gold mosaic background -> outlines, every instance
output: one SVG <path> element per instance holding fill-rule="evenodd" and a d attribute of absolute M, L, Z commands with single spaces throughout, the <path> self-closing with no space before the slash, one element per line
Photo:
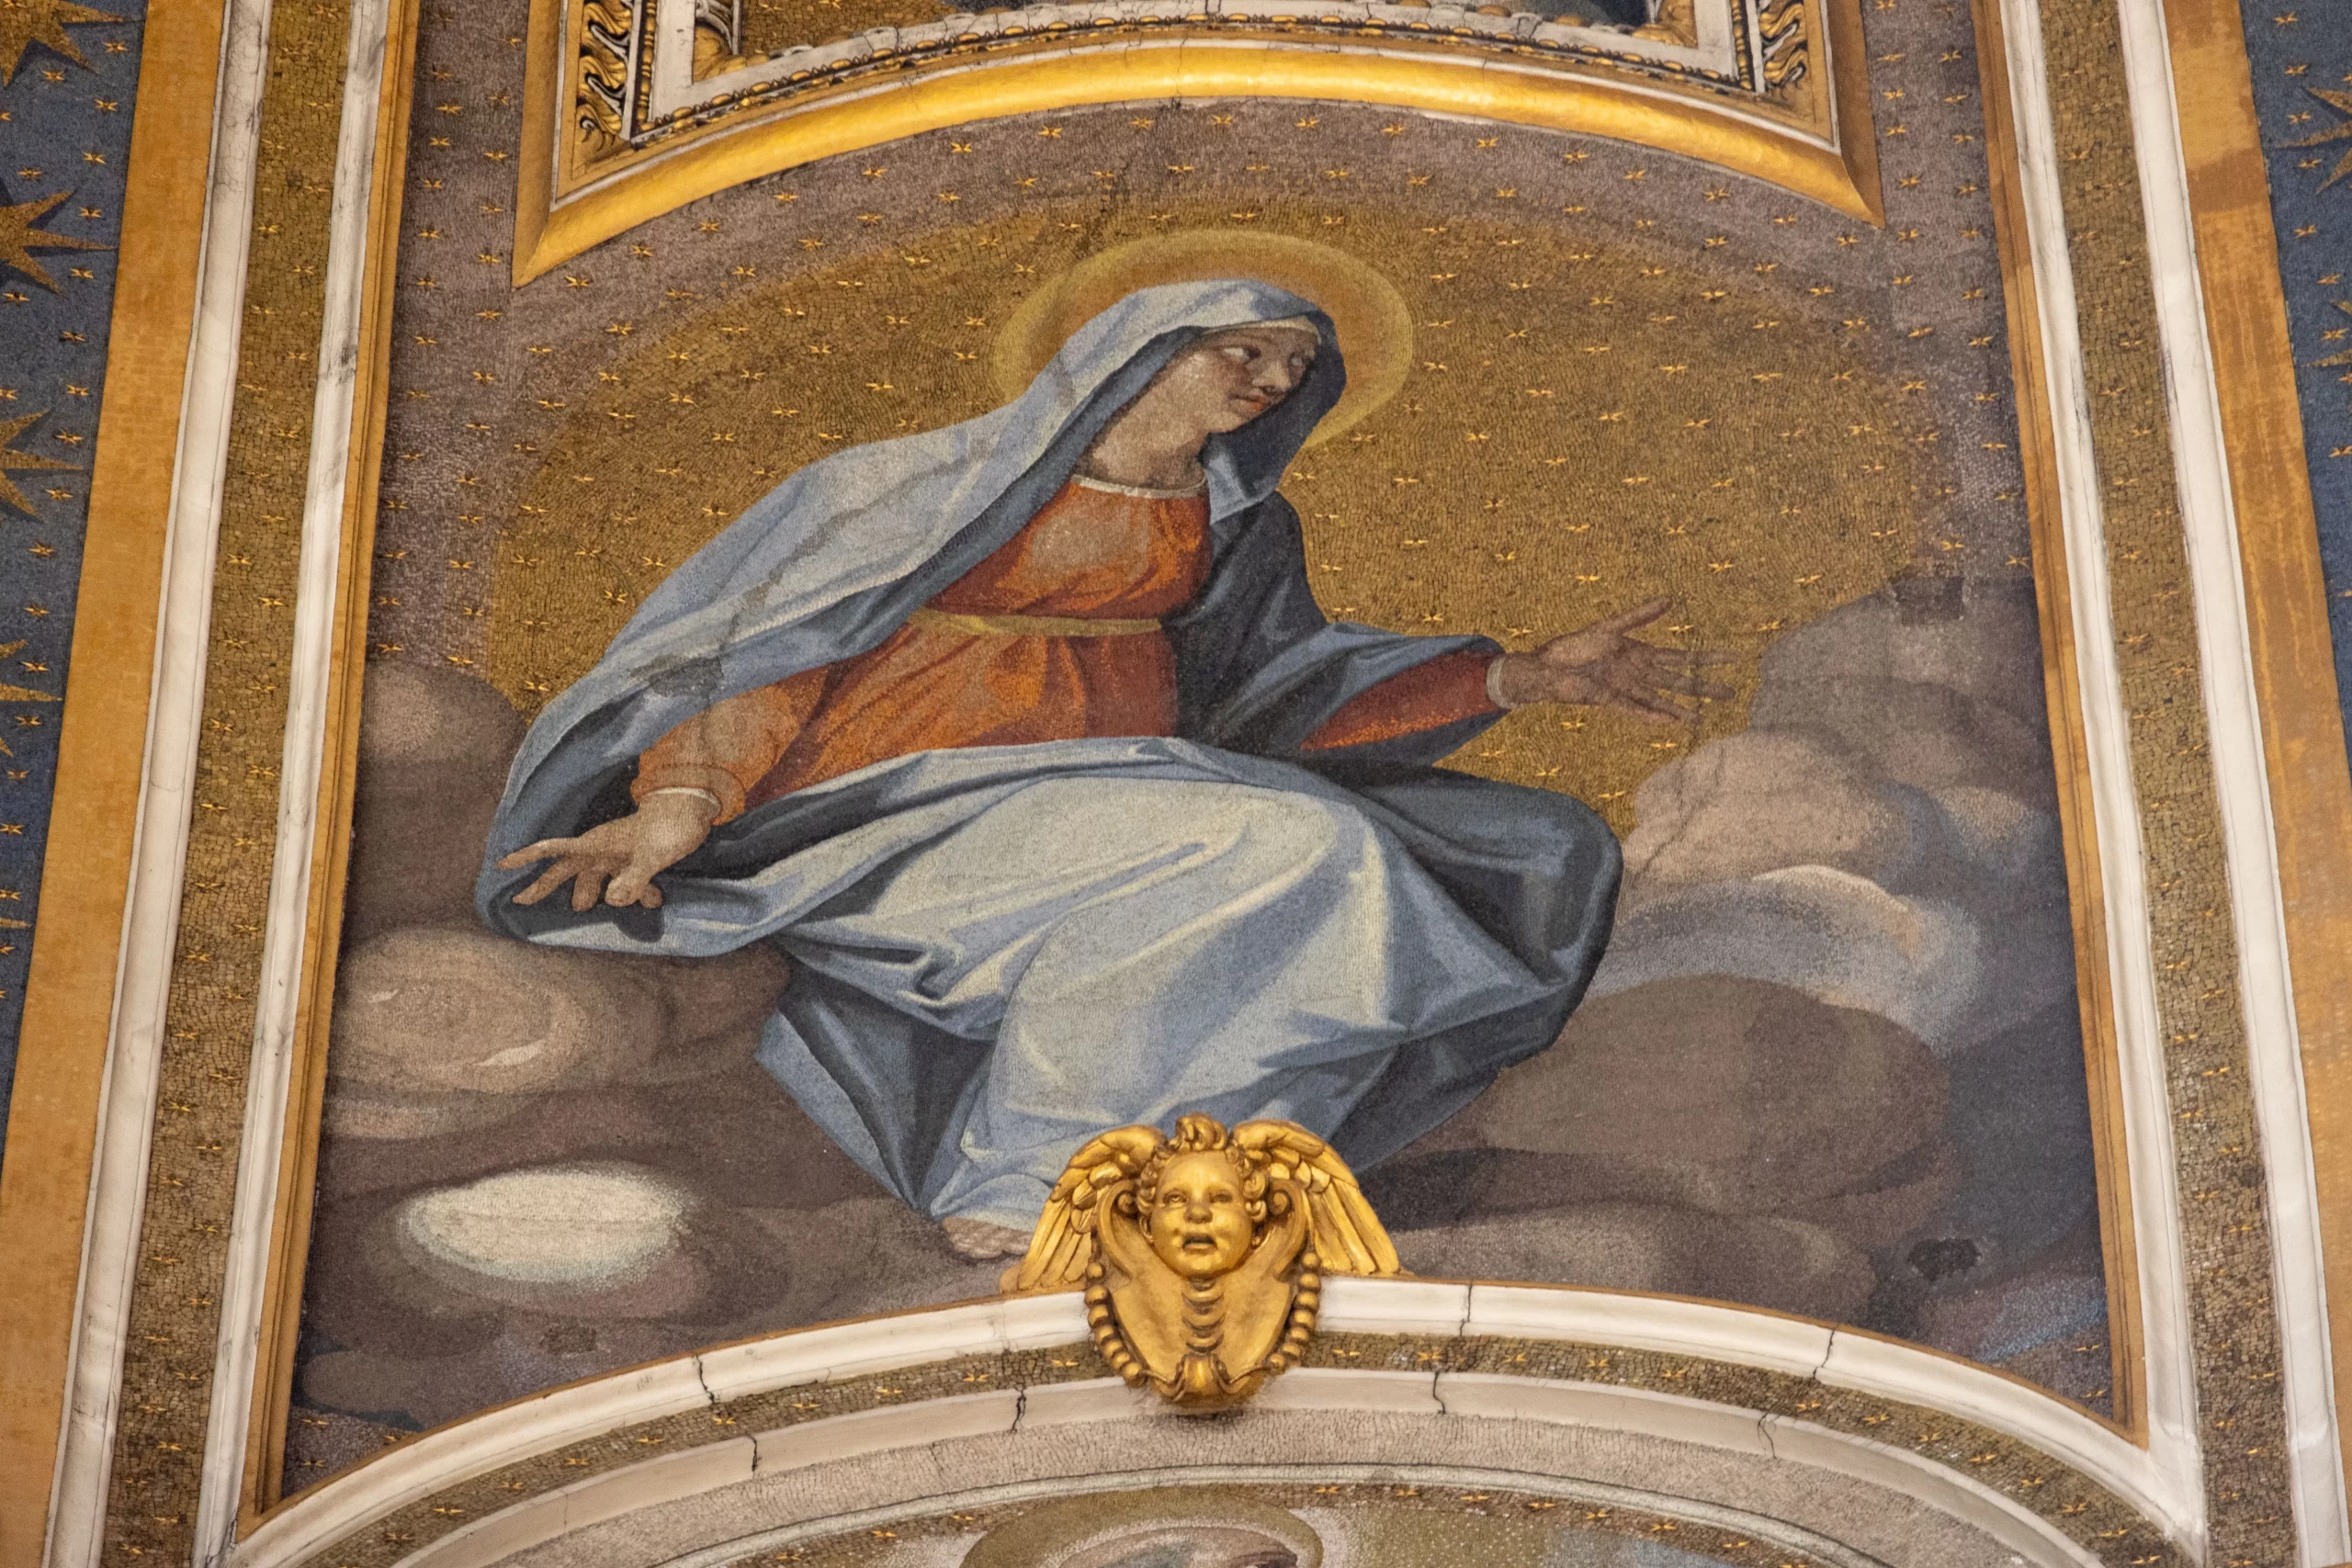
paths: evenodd
<path fill-rule="evenodd" d="M 1385 272 L 1413 308 L 1416 368 L 1403 391 L 1360 426 L 1301 455 L 1283 486 L 1305 521 L 1316 588 L 1330 614 L 1409 633 L 1480 631 L 1521 649 L 1659 593 L 1676 599 L 1663 638 L 1729 651 L 1743 698 L 1760 651 L 1779 631 L 1867 593 L 1948 541 L 1916 538 L 1914 496 L 1940 476 L 1932 415 L 1881 372 L 1859 326 L 1792 311 L 1786 291 L 1733 288 L 1638 236 L 1510 222 L 1516 194 L 1487 198 L 1494 215 L 1431 223 L 1359 203 L 1335 226 L 1321 208 L 1289 202 L 1247 215 L 1254 228 L 1340 244 Z M 968 418 L 998 404 L 988 365 L 995 333 L 1022 297 L 1088 253 L 1157 231 L 1238 226 L 1229 204 L 1193 201 L 1080 226 L 1077 209 L 1044 208 L 981 227 L 953 229 L 778 284 L 740 288 L 671 333 L 616 321 L 639 347 L 572 388 L 565 423 L 478 576 L 495 575 L 482 671 L 526 714 L 585 673 L 649 589 L 784 475 L 831 450 Z M 1652 769 L 1707 737 L 1746 728 L 1745 701 L 1716 705 L 1681 735 L 1611 713 L 1514 715 L 1457 761 L 1467 770 L 1575 793 L 1631 830 L 1630 792 Z"/>
<path fill-rule="evenodd" d="M 1304 455 L 1284 484 L 1307 517 L 1314 573 L 1330 610 L 1411 631 L 1480 629 L 1522 645 L 1665 589 L 1682 602 L 1663 636 L 1728 649 L 1742 694 L 1679 733 L 1595 716 L 1522 714 L 1455 761 L 1504 778 L 1577 792 L 1630 828 L 1632 788 L 1652 769 L 1709 736 L 1741 728 L 1756 655 L 1777 636 L 1905 572 L 2022 577 L 2029 566 L 1978 110 L 1966 53 L 1883 42 L 1905 155 L 1894 175 L 1895 226 L 1879 232 L 1773 189 L 1641 149 L 1330 105 L 1151 106 L 984 124 L 752 183 L 662 218 L 516 291 L 503 275 L 511 115 L 486 20 L 428 29 L 425 61 L 438 117 L 422 126 L 403 231 L 401 314 L 369 637 L 375 659 L 476 671 L 528 711 L 577 678 L 661 577 L 793 467 L 846 446 L 946 423 L 992 406 L 991 348 L 1015 304 L 1076 258 L 1125 240 L 1193 231 L 1302 237 L 1364 257 L 1406 292 L 1416 341 L 1410 385 L 1368 423 Z M 377 1441 L 355 1417 L 304 1410 L 288 1484 L 330 1475 Z M 2098 1339 L 2014 1369 L 2098 1407 L 2109 1396 Z M 1925 17 L 1913 32 L 1950 39 L 1949 22 Z"/>

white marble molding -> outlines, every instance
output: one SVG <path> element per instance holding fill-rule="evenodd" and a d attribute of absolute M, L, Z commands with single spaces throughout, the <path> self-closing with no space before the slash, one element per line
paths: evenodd
<path fill-rule="evenodd" d="M 1540 1492 L 1589 1507 L 1671 1515 L 1677 1519 L 1761 1540 L 1775 1548 L 1811 1556 L 1832 1568 L 1887 1568 L 1883 1560 L 1815 1531 L 1764 1515 L 1656 1491 L 1594 1481 L 1545 1479 L 1522 1469 L 1481 1468 L 1458 1464 L 1315 1464 L 1310 1472 L 1318 1483 L 1439 1487 L 1458 1490 Z M 1224 1463 L 1105 1472 L 1094 1476 L 1016 1483 L 944 1493 L 911 1504 L 841 1512 L 730 1540 L 669 1558 L 656 1568 L 716 1568 L 831 1535 L 884 1529 L 947 1511 L 989 1508 L 1047 1498 L 1149 1487 L 1297 1483 L 1307 1467 Z M 1039 1400 L 1034 1411 L 1024 1410 L 1014 1430 L 1078 1423 L 1059 1401 Z M 1099 1390 L 1087 1385 L 1068 1405 L 1092 1399 Z"/>
<path fill-rule="evenodd" d="M 1991 1371 L 1928 1352 L 1793 1319 L 1699 1303 L 1575 1290 L 1340 1278 L 1327 1282 L 1322 1325 L 1329 1331 L 1422 1336 L 1491 1335 L 1658 1351 L 1755 1366 L 1963 1416 L 2006 1433 L 2098 1481 L 2183 1544 L 2190 1519 L 2148 1454 L 2095 1419 Z M 521 1401 L 401 1445 L 274 1515 L 235 1551 L 233 1568 L 297 1568 L 351 1532 L 461 1482 L 621 1427 L 790 1387 L 844 1381 L 974 1355 L 1083 1343 L 1086 1332 L 1080 1298 L 1068 1293 L 999 1301 L 780 1335 L 687 1357 Z M 1281 1378 L 1251 1407 L 1271 1412 L 1375 1411 L 1597 1428 L 1759 1455 L 1902 1495 L 1986 1536 L 2036 1568 L 2086 1568 L 2098 1561 L 2020 1505 L 1951 1467 L 1894 1447 L 1777 1415 L 1619 1386 L 1492 1375 L 1310 1369 Z M 482 1568 L 591 1526 L 790 1469 L 1065 1420 L 1112 1423 L 1176 1420 L 1158 1402 L 1104 1381 L 1012 1389 L 889 1407 L 719 1441 L 608 1472 L 476 1520 L 403 1558 L 404 1568 Z M 1511 1484 L 1536 1489 L 1577 1478 L 1520 1472 Z"/>
<path fill-rule="evenodd" d="M 329 221 L 329 243 L 300 538 L 279 793 L 244 1115 L 195 1523 L 196 1562 L 203 1568 L 221 1561 L 233 1546 L 240 1516 L 251 1419 L 292 1078 L 328 716 L 336 696 L 331 680 L 342 556 L 370 213 L 390 7 L 389 0 L 353 0 Z"/>
<path fill-rule="evenodd" d="M 2151 933 L 2151 905 L 2117 648 L 2100 490 L 2089 416 L 2089 401 L 2040 15 L 2035 0 L 2000 0 L 2015 133 L 2058 472 L 2062 533 L 2100 870 L 2125 1128 L 2124 1179 L 2131 1208 L 2140 1298 L 2148 1460 L 2193 1555 L 2203 1555 L 2206 1524 L 2180 1200 Z"/>

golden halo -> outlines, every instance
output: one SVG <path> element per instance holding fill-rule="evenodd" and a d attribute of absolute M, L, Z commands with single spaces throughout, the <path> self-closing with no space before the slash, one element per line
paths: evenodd
<path fill-rule="evenodd" d="M 1289 236 L 1189 230 L 1132 241 L 1086 258 L 1035 290 L 1015 310 L 996 340 L 992 369 L 999 389 L 1007 400 L 1019 396 L 1075 331 L 1120 299 L 1142 288 L 1226 277 L 1253 278 L 1314 302 L 1333 321 L 1346 364 L 1349 382 L 1339 402 L 1319 423 L 1306 445 L 1326 441 L 1376 410 L 1401 388 L 1410 367 L 1414 323 L 1405 301 L 1386 277 L 1361 260 L 1331 246 Z"/>

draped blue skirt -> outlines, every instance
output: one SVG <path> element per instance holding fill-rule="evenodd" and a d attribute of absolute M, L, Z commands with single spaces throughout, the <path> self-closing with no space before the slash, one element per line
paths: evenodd
<path fill-rule="evenodd" d="M 844 1151 L 919 1212 L 1029 1227 L 1069 1156 L 1096 1132 L 1201 1110 L 1226 1122 L 1282 1116 L 1326 1136 L 1359 1168 L 1395 1152 L 1459 1111 L 1505 1067 L 1548 1046 L 1589 982 L 1607 937 L 1620 869 L 1614 835 L 1574 798 L 1430 768 L 1314 769 L 1176 739 L 1142 737 L 917 753 L 825 782 L 747 812 L 662 878 L 663 908 L 590 913 L 487 900 L 496 925 L 541 943 L 676 955 L 716 954 L 756 941 L 775 942 L 797 968 L 766 1028 L 759 1059 Z"/>

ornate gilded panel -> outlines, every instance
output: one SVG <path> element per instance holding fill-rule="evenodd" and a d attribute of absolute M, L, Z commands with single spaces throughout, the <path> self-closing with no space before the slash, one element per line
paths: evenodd
<path fill-rule="evenodd" d="M 1620 136 L 1718 162 L 1874 220 L 1880 212 L 1874 152 L 1868 133 L 1856 0 L 1596 0 L 1585 5 L 1443 6 L 1287 0 L 1136 0 L 955 12 L 923 0 L 537 0 L 530 21 L 532 58 L 516 232 L 517 276 L 526 279 L 638 221 L 752 175 L 926 131 L 1028 111 L 1176 96 L 1317 98 L 1393 105 Z"/>

